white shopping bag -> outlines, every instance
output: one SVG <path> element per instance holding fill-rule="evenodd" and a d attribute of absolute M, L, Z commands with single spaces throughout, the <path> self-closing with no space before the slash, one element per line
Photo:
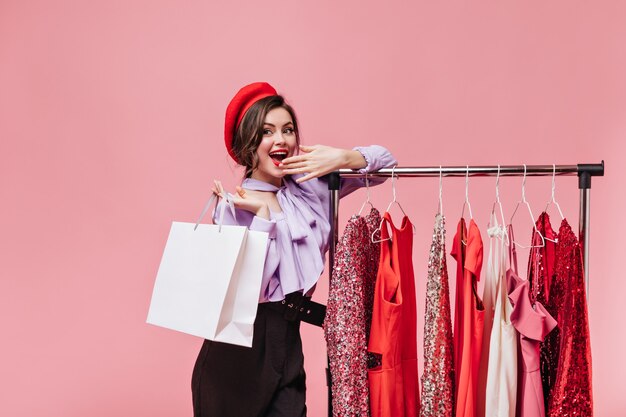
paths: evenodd
<path fill-rule="evenodd" d="M 217 224 L 199 224 L 215 196 L 213 194 L 196 223 L 173 222 L 157 274 L 147 320 L 148 323 L 194 335 L 211 340 L 252 347 L 253 325 L 255 320 L 266 253 L 268 233 L 248 230 L 246 226 L 222 225 L 225 208 L 228 204 L 234 216 L 235 212 L 231 197 L 227 194 Z"/>

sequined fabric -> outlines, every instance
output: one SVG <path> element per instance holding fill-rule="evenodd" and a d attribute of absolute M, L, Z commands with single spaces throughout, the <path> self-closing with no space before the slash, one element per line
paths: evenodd
<path fill-rule="evenodd" d="M 555 262 L 556 244 L 557 236 L 550 223 L 550 217 L 547 212 L 542 212 L 536 222 L 536 227 L 540 234 L 546 238 L 542 241 L 540 236 L 536 233 L 533 233 L 532 244 L 533 247 L 530 252 L 528 268 L 528 275 L 531 287 L 531 302 L 539 301 L 545 306 L 549 298 L 549 291 L 554 274 Z"/>
<path fill-rule="evenodd" d="M 420 417 L 451 417 L 454 412 L 454 384 L 453 347 L 450 300 L 447 266 L 445 252 L 445 218 L 438 213 L 435 218 L 435 223 L 429 255 L 426 295 L 424 336 L 424 371 L 421 378 L 422 384 L 421 404 Z"/>
<path fill-rule="evenodd" d="M 528 267 L 528 278 L 531 286 L 530 297 L 532 303 L 539 301 L 556 320 L 557 316 L 556 306 L 549 304 L 550 288 L 554 279 L 556 246 L 557 236 L 551 225 L 548 213 L 542 212 L 536 222 L 537 231 L 546 238 L 542 241 L 539 235 L 533 231 Z M 558 327 L 549 333 L 546 340 L 540 346 L 540 366 L 544 396 L 544 406 L 547 411 L 551 388 L 554 384 L 558 363 L 558 343 L 559 331 Z M 560 291 L 556 296 L 558 300 L 563 295 Z"/>
<path fill-rule="evenodd" d="M 581 246 L 566 219 L 564 219 L 559 230 L 556 257 L 556 274 L 555 281 L 559 283 L 563 291 L 562 308 L 558 313 L 558 320 L 560 328 L 560 342 L 558 360 L 558 369 L 549 402 L 548 417 L 593 416 L 592 387 L 592 369 L 587 307 L 583 270 Z M 550 290 L 550 299 L 554 299 L 555 291 Z"/>
<path fill-rule="evenodd" d="M 375 359 L 368 355 L 367 346 L 372 310 L 374 288 L 377 270 L 380 245 L 371 242 L 371 233 L 380 225 L 380 214 L 375 208 L 365 218 L 355 215 L 349 219 L 342 237 L 338 243 L 335 254 L 335 263 L 333 269 L 333 278 L 330 284 L 326 318 L 324 322 L 324 331 L 327 345 L 332 384 L 332 397 L 333 413 L 334 417 L 369 416 L 368 363 L 375 363 Z"/>
<path fill-rule="evenodd" d="M 367 265 L 366 267 L 367 275 L 364 281 L 364 291 L 366 322 L 366 341 L 368 341 L 370 335 L 375 289 L 376 280 L 378 269 L 380 254 L 380 243 L 372 243 L 372 240 L 376 241 L 380 240 L 380 230 L 378 230 L 381 223 L 381 216 L 377 209 L 373 208 L 365 218 L 368 229 L 368 234 L 369 238 L 367 246 L 368 254 L 366 258 Z M 370 352 L 367 352 L 367 369 L 376 367 L 381 365 L 382 361 L 381 355 Z"/>

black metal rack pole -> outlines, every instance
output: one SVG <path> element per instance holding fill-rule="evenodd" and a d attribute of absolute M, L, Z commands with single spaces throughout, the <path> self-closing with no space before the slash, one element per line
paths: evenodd
<path fill-rule="evenodd" d="M 338 232 L 339 228 L 338 223 L 339 199 L 340 179 L 340 174 L 337 172 L 329 174 L 328 186 L 330 195 L 331 230 L 331 237 L 329 246 L 329 283 L 332 278 L 332 271 L 334 262 L 336 247 L 338 240 Z M 331 388 L 332 384 L 329 359 L 327 355 L 326 379 L 328 390 L 328 416 L 332 417 L 332 392 Z"/>
<path fill-rule="evenodd" d="M 604 176 L 604 160 L 600 163 L 594 164 L 559 165 L 523 165 L 479 166 L 449 166 L 403 167 L 387 168 L 366 174 L 370 177 L 432 177 L 436 177 L 440 175 L 448 177 L 459 177 L 467 175 L 473 177 L 490 177 L 498 175 L 503 176 L 550 176 L 554 174 L 560 176 L 578 176 L 580 193 L 579 228 L 579 238 L 583 248 L 583 256 L 584 276 L 586 284 L 587 297 L 589 293 L 589 246 L 590 200 L 591 176 Z M 366 175 L 349 169 L 342 169 L 328 174 L 329 179 L 331 234 L 329 260 L 329 279 L 332 279 L 332 267 L 334 263 L 335 250 L 338 239 L 339 192 L 341 177 L 362 178 Z M 328 400 L 328 415 L 332 417 L 331 379 L 330 372 L 327 368 Z"/>

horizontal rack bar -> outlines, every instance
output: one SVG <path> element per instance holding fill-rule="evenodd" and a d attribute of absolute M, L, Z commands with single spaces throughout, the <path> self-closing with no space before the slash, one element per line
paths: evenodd
<path fill-rule="evenodd" d="M 448 166 L 408 167 L 386 168 L 367 174 L 372 177 L 391 177 L 393 175 L 397 177 L 435 177 L 440 175 L 449 177 L 474 176 L 496 176 L 498 173 L 498 165 L 494 166 Z M 571 176 L 585 174 L 592 176 L 604 176 L 604 160 L 600 164 L 557 165 L 556 166 L 550 165 L 526 165 L 526 176 L 548 176 L 554 174 L 560 176 Z M 499 169 L 500 171 L 500 176 L 523 176 L 525 169 L 523 165 L 501 165 Z M 365 177 L 367 175 L 350 169 L 341 169 L 337 171 L 341 177 Z"/>

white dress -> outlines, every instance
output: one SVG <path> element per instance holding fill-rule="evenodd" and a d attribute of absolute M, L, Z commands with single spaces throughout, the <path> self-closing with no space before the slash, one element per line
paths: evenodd
<path fill-rule="evenodd" d="M 496 219 L 493 227 L 489 229 L 489 233 L 497 237 L 497 243 L 499 250 L 499 262 L 494 268 L 497 272 L 496 299 L 494 313 L 493 328 L 491 332 L 489 366 L 487 373 L 487 395 L 485 401 L 486 416 L 497 417 L 515 417 L 515 411 L 517 396 L 517 372 L 518 338 L 517 331 L 511 322 L 511 312 L 513 308 L 508 296 L 510 286 L 515 283 L 508 283 L 506 267 L 507 262 L 505 236 L 507 232 L 505 227 L 497 225 Z M 517 272 L 517 258 L 512 236 L 509 235 L 508 241 L 509 245 L 509 262 L 513 271 Z"/>
<path fill-rule="evenodd" d="M 487 417 L 515 417 L 516 411 L 518 360 L 518 335 L 510 320 L 512 306 L 508 296 L 510 286 L 516 285 L 507 281 L 507 274 L 505 268 L 507 262 L 505 237 L 507 232 L 505 227 L 497 224 L 497 220 L 492 216 L 492 226 L 489 230 L 490 236 L 496 236 L 496 246 L 498 246 L 498 261 L 494 263 L 494 270 L 497 274 L 494 316 L 490 340 L 490 350 L 488 366 L 485 409 Z M 517 270 L 516 254 L 509 249 L 509 261 Z M 509 245 L 513 245 L 512 239 L 508 239 Z"/>

